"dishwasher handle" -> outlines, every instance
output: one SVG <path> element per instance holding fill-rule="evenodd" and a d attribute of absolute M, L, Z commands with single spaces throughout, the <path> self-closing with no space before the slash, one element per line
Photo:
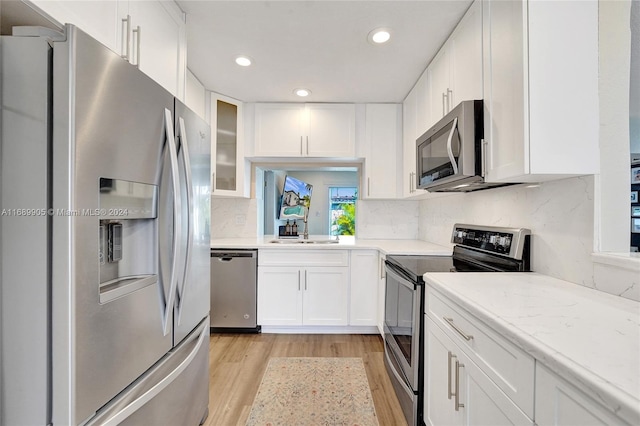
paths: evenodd
<path fill-rule="evenodd" d="M 235 252 L 225 251 L 217 251 L 211 250 L 211 258 L 217 258 L 221 262 L 231 262 L 235 258 L 257 258 L 257 251 L 239 251 Z"/>

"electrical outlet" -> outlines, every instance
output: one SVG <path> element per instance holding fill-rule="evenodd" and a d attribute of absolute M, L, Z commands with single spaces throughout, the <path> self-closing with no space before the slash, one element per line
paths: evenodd
<path fill-rule="evenodd" d="M 240 214 L 236 215 L 235 216 L 235 224 L 238 225 L 244 225 L 246 222 L 246 215 Z"/>

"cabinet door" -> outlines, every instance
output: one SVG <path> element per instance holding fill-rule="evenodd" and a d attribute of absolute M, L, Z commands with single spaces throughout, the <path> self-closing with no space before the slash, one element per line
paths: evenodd
<path fill-rule="evenodd" d="M 414 141 L 431 127 L 435 123 L 434 114 L 432 113 L 431 96 L 430 73 L 426 70 L 417 82 L 414 88 L 416 95 L 416 128 L 414 131 Z"/>
<path fill-rule="evenodd" d="M 475 363 L 465 352 L 449 338 L 447 333 L 428 317 L 425 316 L 427 332 L 425 340 L 425 399 L 424 416 L 426 425 L 449 425 L 462 424 L 471 426 L 478 425 L 504 426 L 519 425 L 533 425 L 533 421 L 520 410 Z"/>
<path fill-rule="evenodd" d="M 73 24 L 102 43 L 115 52 L 122 55 L 120 43 L 122 30 L 121 22 L 119 18 L 119 9 L 123 9 L 123 3 L 119 1 L 68 1 L 46 0 L 33 0 L 30 2 L 51 18 L 61 25 L 68 23 Z"/>
<path fill-rule="evenodd" d="M 184 99 L 186 68 L 186 53 L 184 48 L 186 41 L 185 25 L 181 12 L 174 3 L 153 1 L 130 1 L 129 6 L 129 12 L 131 16 L 133 33 L 131 39 L 132 45 L 131 49 L 132 57 L 131 62 L 137 65 L 144 72 L 170 92 L 180 99 Z"/>
<path fill-rule="evenodd" d="M 423 411 L 424 421 L 427 426 L 454 425 L 463 424 L 459 413 L 454 410 L 454 401 L 450 394 L 455 391 L 452 374 L 453 367 L 452 363 L 455 350 L 451 341 L 443 334 L 435 323 L 425 315 L 426 332 L 424 342 L 425 347 L 424 372 L 424 404 Z"/>
<path fill-rule="evenodd" d="M 258 324 L 263 325 L 302 325 L 302 271 L 296 267 L 258 267 L 258 279 L 257 312 Z"/>
<path fill-rule="evenodd" d="M 449 57 L 450 55 L 446 43 L 430 64 L 427 70 L 429 77 L 430 90 L 431 122 L 434 123 L 444 116 L 451 108 L 451 104 L 449 99 L 450 95 L 450 70 Z"/>
<path fill-rule="evenodd" d="M 303 155 L 303 132 L 302 121 L 304 113 L 304 104 L 259 104 L 255 104 L 255 148 L 254 155 L 259 157 L 263 156 L 288 157 L 298 157 Z"/>
<path fill-rule="evenodd" d="M 386 255 L 379 253 L 378 278 L 378 287 L 377 294 L 378 298 L 377 309 L 377 324 L 380 334 L 384 339 L 384 326 L 386 291 L 385 293 L 386 285 L 386 274 L 385 265 Z"/>
<path fill-rule="evenodd" d="M 244 189 L 244 141 L 243 108 L 242 102 L 211 92 L 211 107 L 212 151 L 211 162 L 213 195 L 220 196 L 233 196 L 240 197 L 245 196 Z"/>
<path fill-rule="evenodd" d="M 416 190 L 416 142 L 417 136 L 416 131 L 417 91 L 415 86 L 405 99 L 403 103 L 403 163 L 402 196 L 405 198 L 412 196 Z"/>
<path fill-rule="evenodd" d="M 526 16 L 526 3 L 518 1 L 483 2 L 483 35 L 484 99 L 485 99 L 484 124 L 486 146 L 486 181 L 493 182 L 528 173 L 528 167 L 525 163 L 525 144 L 528 145 L 528 134 L 525 130 L 528 100 L 526 94 L 527 65 L 525 61 L 524 43 Z"/>
<path fill-rule="evenodd" d="M 378 323 L 378 289 L 379 285 L 378 254 L 378 250 L 351 250 L 350 277 L 350 294 L 349 325 L 358 326 L 376 326 Z"/>
<path fill-rule="evenodd" d="M 549 370 L 538 362 L 536 366 L 535 413 L 536 423 L 542 425 L 564 426 L 583 425 L 621 425 L 627 423 L 617 417 L 572 385 Z"/>
<path fill-rule="evenodd" d="M 366 104 L 366 141 L 365 176 L 365 189 L 363 198 L 376 199 L 397 199 L 397 180 L 398 168 L 396 167 L 399 148 L 399 122 L 400 115 L 398 106 L 394 104 Z"/>
<path fill-rule="evenodd" d="M 451 83 L 450 104 L 452 108 L 466 100 L 483 99 L 482 62 L 482 1 L 476 0 L 462 19 L 448 42 L 450 46 Z"/>
<path fill-rule="evenodd" d="M 355 106 L 351 104 L 306 104 L 305 149 L 306 155 L 310 157 L 355 157 Z"/>
<path fill-rule="evenodd" d="M 348 325 L 348 290 L 349 268 L 345 267 L 307 267 L 301 272 L 305 275 L 302 280 L 304 284 L 303 299 L 303 319 L 302 321 L 304 325 Z"/>

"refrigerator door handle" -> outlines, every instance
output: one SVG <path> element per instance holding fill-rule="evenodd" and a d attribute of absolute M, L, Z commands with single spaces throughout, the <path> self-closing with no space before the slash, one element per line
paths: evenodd
<path fill-rule="evenodd" d="M 169 328 L 171 315 L 173 311 L 177 286 L 178 273 L 177 269 L 179 251 L 179 247 L 181 239 L 181 223 L 182 219 L 179 175 L 176 144 L 173 129 L 173 122 L 171 112 L 165 108 L 165 124 L 166 138 L 169 151 L 172 176 L 173 196 L 174 234 L 174 238 L 172 250 L 171 270 L 170 279 L 170 286 L 163 317 L 163 332 L 165 336 L 170 332 Z"/>
<path fill-rule="evenodd" d="M 186 368 L 189 367 L 200 350 L 205 341 L 208 341 L 209 330 L 208 320 L 201 324 L 201 329 L 185 341 L 181 348 L 188 348 L 189 343 L 197 339 L 196 344 L 184 358 L 177 356 L 180 349 L 169 352 L 176 361 L 172 361 L 172 356 L 168 359 L 165 365 L 161 365 L 159 369 L 162 378 L 158 380 L 152 373 L 149 377 L 148 385 L 145 386 L 144 381 L 140 382 L 138 389 L 132 389 L 129 400 L 122 404 L 112 406 L 110 410 L 102 415 L 89 421 L 87 426 L 115 426 L 121 423 L 151 400 L 158 395 L 177 378 L 181 375 Z M 167 375 L 164 371 L 167 367 L 173 368 Z M 176 362 L 180 362 L 173 367 Z M 158 383 L 153 383 L 156 379 Z"/>
<path fill-rule="evenodd" d="M 183 164 L 185 168 L 185 179 L 188 213 L 186 218 L 187 224 L 187 238 L 186 251 L 183 257 L 184 263 L 183 274 L 180 287 L 178 287 L 178 293 L 180 297 L 178 308 L 178 318 L 177 323 L 180 324 L 182 309 L 182 304 L 181 302 L 184 298 L 184 294 L 187 287 L 187 280 L 189 272 L 193 246 L 193 221 L 192 217 L 193 213 L 193 194 L 191 168 L 186 128 L 183 117 L 179 117 L 179 128 L 181 145 L 183 160 Z"/>

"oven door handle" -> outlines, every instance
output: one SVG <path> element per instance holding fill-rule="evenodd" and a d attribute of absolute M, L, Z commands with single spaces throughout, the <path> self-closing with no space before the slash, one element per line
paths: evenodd
<path fill-rule="evenodd" d="M 386 266 L 387 274 L 387 280 L 390 274 L 401 284 L 406 287 L 412 291 L 416 289 L 418 284 L 415 283 L 411 281 L 405 277 L 403 277 L 396 272 L 392 267 L 387 264 Z"/>

